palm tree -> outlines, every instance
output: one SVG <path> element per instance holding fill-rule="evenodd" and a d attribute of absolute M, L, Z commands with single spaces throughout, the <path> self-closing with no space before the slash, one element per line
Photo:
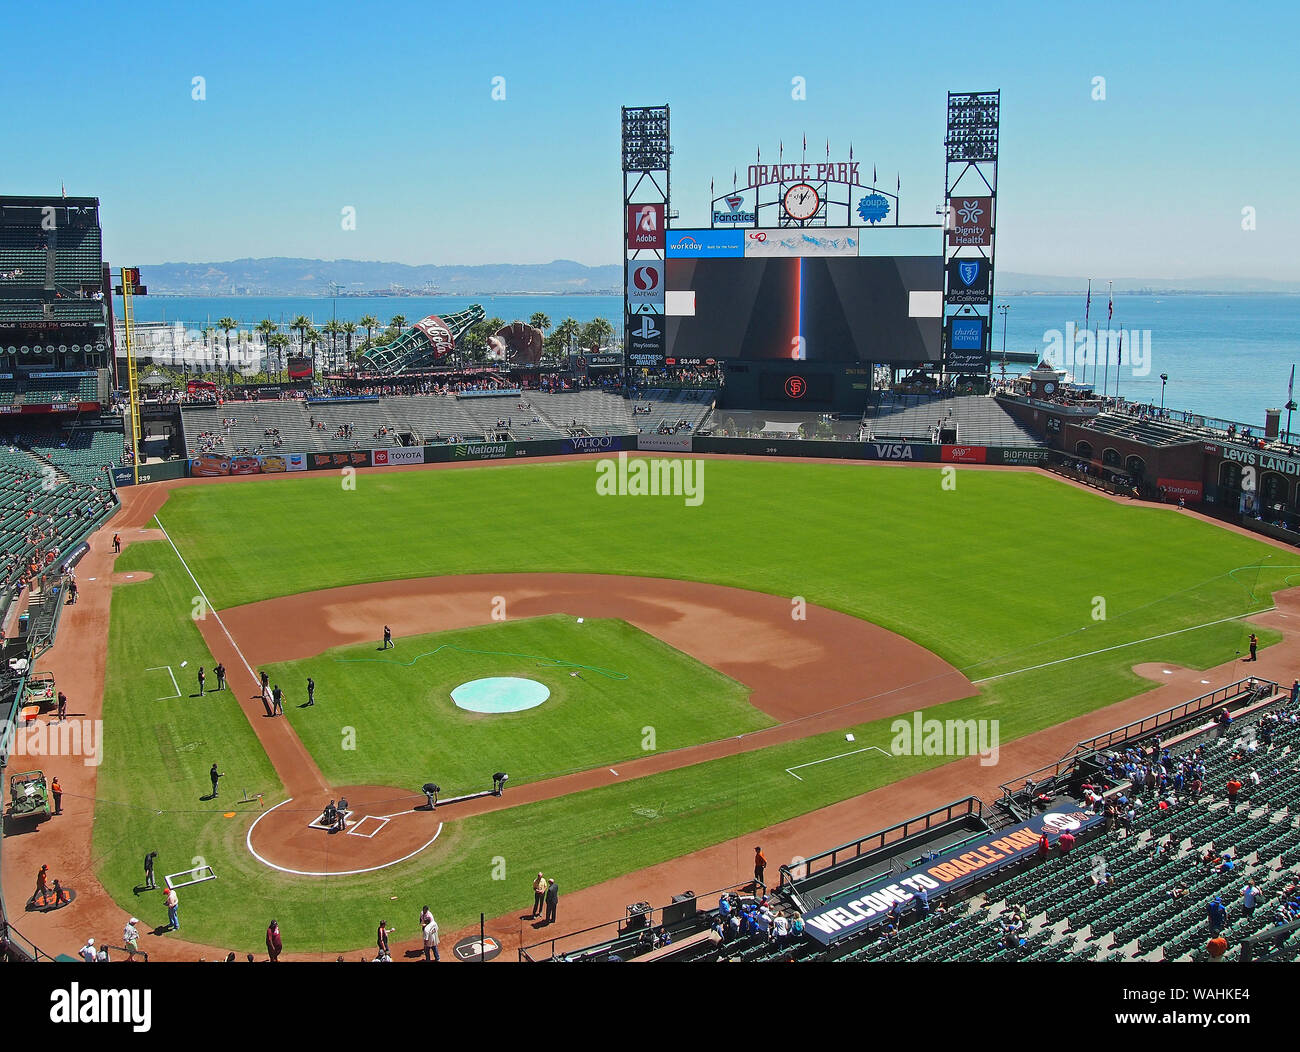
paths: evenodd
<path fill-rule="evenodd" d="M 267 338 L 267 342 L 268 348 L 274 348 L 276 352 L 277 367 L 276 371 L 278 375 L 282 374 L 283 370 L 284 349 L 290 345 L 291 341 L 290 337 L 286 334 L 277 331 L 270 334 Z"/>
<path fill-rule="evenodd" d="M 562 355 L 570 349 L 574 340 L 578 338 L 581 331 L 581 325 L 571 316 L 564 319 L 555 327 L 553 335 L 560 349 Z"/>
<path fill-rule="evenodd" d="M 539 311 L 532 314 L 529 320 L 529 324 L 542 332 L 544 336 L 551 327 L 551 319 L 543 312 Z"/>
<path fill-rule="evenodd" d="M 270 366 L 269 353 L 271 346 L 270 341 L 270 337 L 278 331 L 278 325 L 269 318 L 261 320 L 256 327 L 256 331 L 262 336 L 264 348 L 267 350 L 266 372 L 270 373 Z"/>
<path fill-rule="evenodd" d="M 330 368 L 336 368 L 337 356 L 337 336 L 342 332 L 341 327 L 336 319 L 330 319 L 322 328 L 323 333 L 329 337 L 331 347 L 330 364 Z"/>
<path fill-rule="evenodd" d="M 299 338 L 299 348 L 301 354 L 305 349 L 305 332 L 312 327 L 312 322 L 304 315 L 300 314 L 290 323 L 289 328 L 298 334 Z"/>
<path fill-rule="evenodd" d="M 390 328 L 399 333 L 403 329 L 406 327 L 406 317 L 400 313 L 393 316 L 390 323 Z"/>
<path fill-rule="evenodd" d="M 349 363 L 352 359 L 352 348 L 354 336 L 358 328 L 357 324 L 351 321 L 348 321 L 341 324 L 341 329 L 345 336 L 346 346 L 346 358 Z"/>
<path fill-rule="evenodd" d="M 598 349 L 606 344 L 614 335 L 613 325 L 606 319 L 602 317 L 597 317 L 581 328 L 581 342 L 585 345 L 594 346 Z"/>
<path fill-rule="evenodd" d="M 368 313 L 359 320 L 359 325 L 366 330 L 366 342 L 368 346 L 373 346 L 372 333 L 374 329 L 379 327 L 379 321 L 377 317 Z"/>
<path fill-rule="evenodd" d="M 312 367 L 312 380 L 314 382 L 317 371 L 317 346 L 322 338 L 322 332 L 313 326 L 309 326 L 304 335 L 304 339 L 311 345 Z"/>
<path fill-rule="evenodd" d="M 217 325 L 225 334 L 225 338 L 227 361 L 227 371 L 228 379 L 233 380 L 233 370 L 231 362 L 230 345 L 230 333 L 238 327 L 238 322 L 232 318 L 227 316 L 218 320 Z"/>

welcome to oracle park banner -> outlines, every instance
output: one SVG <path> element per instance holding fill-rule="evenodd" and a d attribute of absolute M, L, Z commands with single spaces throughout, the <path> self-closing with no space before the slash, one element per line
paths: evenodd
<path fill-rule="evenodd" d="M 964 887 L 993 867 L 1001 867 L 1036 851 L 1040 835 L 1046 830 L 1051 841 L 1067 830 L 1073 833 L 1091 828 L 1102 821 L 1101 817 L 1067 806 L 1034 817 L 1028 821 L 940 855 L 898 879 L 888 876 L 869 884 L 854 899 L 804 915 L 805 931 L 824 946 L 853 935 L 881 920 L 895 902 L 902 902 L 904 913 L 916 907 L 913 901 L 923 888 L 932 900 Z"/>

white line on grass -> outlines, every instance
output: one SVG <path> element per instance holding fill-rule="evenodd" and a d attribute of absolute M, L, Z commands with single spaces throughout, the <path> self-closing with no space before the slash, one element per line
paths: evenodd
<path fill-rule="evenodd" d="M 794 773 L 795 770 L 823 763 L 873 750 L 879 752 L 888 758 L 892 758 L 890 753 L 875 746 L 870 746 L 860 749 L 806 763 L 795 765 L 784 770 L 797 780 L 804 781 L 801 777 Z"/>
<path fill-rule="evenodd" d="M 173 698 L 178 698 L 182 696 L 173 672 L 171 666 L 160 666 L 148 668 L 145 671 L 162 670 L 166 669 L 171 677 L 174 689 L 176 692 Z M 158 700 L 171 700 L 171 698 L 159 698 Z"/>
<path fill-rule="evenodd" d="M 1027 672 L 1045 668 L 1064 663 L 1173 636 L 1207 627 L 1239 620 L 1246 617 L 1250 617 L 1269 612 L 1274 608 L 1270 608 L 1266 610 L 1254 611 L 1248 614 L 1238 615 L 1198 625 L 1108 647 L 1085 653 L 1063 658 L 997 675 L 971 681 L 976 685 Z"/>
<path fill-rule="evenodd" d="M 205 610 L 210 610 L 217 623 L 239 657 L 254 683 L 260 687 L 261 683 L 260 679 L 251 667 L 239 646 L 225 625 L 215 607 L 208 598 L 159 518 L 155 515 L 155 520 L 187 573 L 190 577 L 205 605 Z"/>

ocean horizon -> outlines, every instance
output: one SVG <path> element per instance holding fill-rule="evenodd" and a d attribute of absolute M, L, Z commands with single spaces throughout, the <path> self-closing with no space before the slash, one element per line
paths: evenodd
<path fill-rule="evenodd" d="M 998 297 L 1006 305 L 1005 350 L 1035 353 L 1067 368 L 1078 381 L 1094 382 L 1110 394 L 1160 405 L 1162 392 L 1161 373 L 1169 376 L 1163 391 L 1165 406 L 1263 427 L 1265 409 L 1285 407 L 1292 366 L 1300 362 L 1300 295 L 1283 293 L 1115 294 L 1108 322 L 1106 294 L 1095 289 L 1088 317 L 1088 330 L 1123 331 L 1123 347 L 1112 349 L 1109 363 L 1083 364 L 1064 346 L 1070 324 L 1082 331 L 1086 299 L 1080 295 L 1029 294 Z M 137 322 L 177 321 L 198 329 L 228 315 L 249 329 L 266 317 L 285 326 L 298 314 L 306 314 L 318 326 L 333 318 L 355 321 L 372 312 L 384 326 L 394 315 L 403 314 L 408 324 L 430 314 L 453 313 L 475 303 L 506 322 L 527 321 L 536 310 L 547 314 L 553 325 L 570 316 L 583 323 L 602 316 L 621 332 L 623 304 L 618 295 L 536 293 L 474 297 L 445 295 L 388 297 L 227 296 L 223 297 L 145 296 L 134 301 Z M 1000 375 L 999 355 L 1004 347 L 1002 314 L 993 314 L 992 352 L 994 376 Z M 1028 367 L 1008 364 L 1007 376 L 1018 375 Z"/>

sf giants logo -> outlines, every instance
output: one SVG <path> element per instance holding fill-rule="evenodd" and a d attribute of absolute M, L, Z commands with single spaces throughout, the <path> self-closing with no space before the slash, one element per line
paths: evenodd
<path fill-rule="evenodd" d="M 801 399 L 806 393 L 806 382 L 803 377 L 796 375 L 792 375 L 787 378 L 784 385 L 785 392 L 790 399 Z"/>

